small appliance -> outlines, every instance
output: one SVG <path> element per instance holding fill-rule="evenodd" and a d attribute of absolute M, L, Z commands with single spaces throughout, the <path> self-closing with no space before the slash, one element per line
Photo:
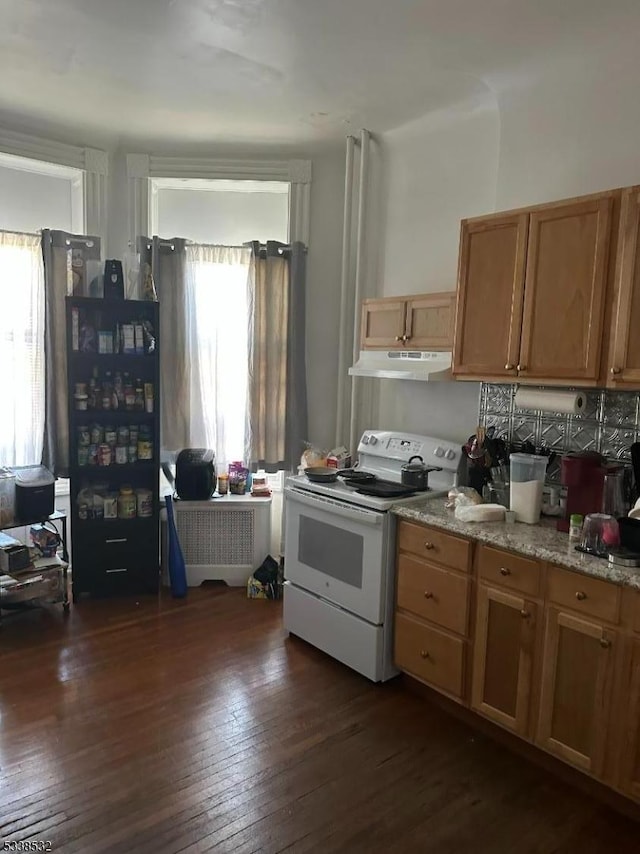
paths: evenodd
<path fill-rule="evenodd" d="M 564 455 L 561 460 L 561 483 L 566 489 L 566 505 L 564 515 L 557 523 L 558 530 L 568 532 L 570 516 L 577 513 L 584 517 L 591 513 L 599 513 L 602 509 L 604 477 L 607 472 L 606 462 L 603 456 L 596 452 L 583 452 Z"/>
<path fill-rule="evenodd" d="M 180 499 L 191 501 L 205 501 L 211 498 L 215 490 L 216 482 L 215 455 L 214 450 L 199 448 L 188 448 L 179 452 L 176 462 L 175 486 L 177 494 Z"/>
<path fill-rule="evenodd" d="M 12 471 L 15 475 L 15 509 L 17 521 L 35 521 L 45 519 L 54 512 L 54 491 L 55 479 L 53 475 L 45 466 L 38 465 L 19 467 L 12 467 Z"/>

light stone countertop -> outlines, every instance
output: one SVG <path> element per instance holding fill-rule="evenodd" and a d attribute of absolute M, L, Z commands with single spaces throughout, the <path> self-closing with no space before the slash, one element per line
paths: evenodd
<path fill-rule="evenodd" d="M 640 568 L 613 567 L 606 560 L 578 552 L 569 542 L 567 534 L 556 531 L 555 520 L 542 520 L 537 526 L 520 523 L 509 524 L 502 522 L 467 523 L 455 520 L 453 511 L 445 508 L 445 497 L 426 499 L 420 503 L 394 507 L 393 512 L 400 518 L 429 525 L 464 537 L 572 569 L 581 573 L 640 590 Z"/>

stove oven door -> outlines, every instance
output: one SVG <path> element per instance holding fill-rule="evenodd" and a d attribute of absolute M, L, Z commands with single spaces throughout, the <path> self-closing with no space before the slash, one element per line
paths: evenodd
<path fill-rule="evenodd" d="M 308 492 L 302 493 L 289 488 L 285 490 L 285 576 L 292 584 L 323 598 L 378 626 L 383 623 L 386 598 L 387 572 L 389 566 L 390 530 L 392 522 L 390 514 L 359 507 Z"/>

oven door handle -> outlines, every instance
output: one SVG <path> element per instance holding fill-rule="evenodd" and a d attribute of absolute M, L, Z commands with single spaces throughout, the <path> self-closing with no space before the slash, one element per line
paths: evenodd
<path fill-rule="evenodd" d="M 285 486 L 285 494 L 288 499 L 306 506 L 334 514 L 343 519 L 353 520 L 369 526 L 376 527 L 382 524 L 384 514 L 382 513 L 354 507 L 347 504 L 327 497 L 306 495 L 297 490 Z"/>

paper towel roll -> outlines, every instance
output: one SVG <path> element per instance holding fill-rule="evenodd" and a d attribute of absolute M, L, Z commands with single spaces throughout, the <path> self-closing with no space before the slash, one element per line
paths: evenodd
<path fill-rule="evenodd" d="M 583 412 L 586 407 L 586 393 L 535 389 L 521 387 L 516 391 L 515 404 L 517 408 L 548 412 L 570 414 L 577 414 Z"/>

